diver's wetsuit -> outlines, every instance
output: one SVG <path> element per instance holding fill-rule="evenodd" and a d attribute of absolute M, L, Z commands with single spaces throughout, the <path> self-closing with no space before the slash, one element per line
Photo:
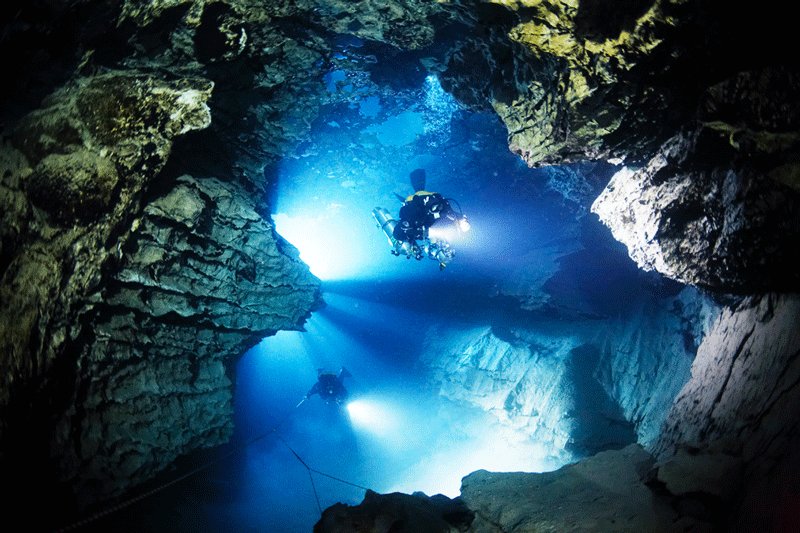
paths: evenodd
<path fill-rule="evenodd" d="M 350 375 L 345 370 L 338 375 L 331 373 L 319 373 L 318 380 L 305 396 L 308 398 L 314 394 L 318 394 L 320 398 L 327 402 L 335 402 L 341 404 L 347 397 L 347 391 L 343 384 L 343 378 Z"/>
<path fill-rule="evenodd" d="M 413 243 L 418 240 L 425 238 L 425 230 L 429 228 L 444 214 L 452 210 L 447 200 L 443 198 L 441 194 L 424 191 L 419 191 L 408 197 L 399 212 L 399 222 L 394 229 L 393 237 L 399 241 L 409 242 Z"/>

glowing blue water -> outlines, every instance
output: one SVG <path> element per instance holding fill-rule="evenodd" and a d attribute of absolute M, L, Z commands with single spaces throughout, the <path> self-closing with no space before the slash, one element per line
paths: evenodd
<path fill-rule="evenodd" d="M 308 321 L 305 332 L 283 332 L 265 340 L 242 360 L 238 368 L 237 423 L 244 440 L 291 412 L 280 433 L 312 467 L 380 492 L 399 490 L 458 495 L 461 477 L 478 468 L 537 471 L 559 467 L 547 460 L 550 451 L 499 425 L 494 417 L 480 410 L 442 400 L 417 363 L 428 329 L 474 321 L 492 284 L 515 271 L 523 252 L 531 262 L 537 244 L 558 237 L 551 220 L 569 214 L 533 201 L 543 187 L 535 185 L 536 175 L 506 149 L 502 127 L 490 116 L 461 117 L 461 130 L 448 149 L 435 148 L 439 140 L 451 137 L 451 123 L 459 108 L 433 77 L 421 89 L 422 103 L 404 109 L 373 107 L 374 99 L 349 112 L 320 118 L 312 156 L 282 162 L 273 218 L 278 232 L 297 247 L 314 274 L 324 280 L 326 306 Z M 420 166 L 427 170 L 427 187 L 455 199 L 473 223 L 473 231 L 456 243 L 457 258 L 441 273 L 435 262 L 407 260 L 390 255 L 387 241 L 370 216 L 374 206 L 383 206 L 396 214 L 400 204 L 396 196 L 411 193 L 408 174 Z M 291 530 L 308 530 L 318 517 L 308 473 L 283 442 L 274 443 L 250 451 L 240 471 L 242 484 L 248 487 L 233 506 L 252 510 L 243 527 L 287 527 Z M 318 367 L 333 371 L 345 365 L 354 376 L 344 382 L 362 409 L 354 417 L 329 409 L 316 397 L 293 411 L 294 406 L 315 381 Z M 315 475 L 322 507 L 338 502 L 359 503 L 364 491 Z M 259 498 L 287 506 L 257 509 Z M 530 181 L 530 194 L 520 194 L 519 181 Z M 272 482 L 277 471 L 282 483 Z"/>
<path fill-rule="evenodd" d="M 399 146 L 406 145 L 415 141 L 424 130 L 425 126 L 423 120 L 423 114 L 411 111 L 406 111 L 397 115 L 389 117 L 382 123 L 372 126 L 367 127 L 364 131 L 368 134 L 374 134 L 379 142 L 385 146 Z"/>

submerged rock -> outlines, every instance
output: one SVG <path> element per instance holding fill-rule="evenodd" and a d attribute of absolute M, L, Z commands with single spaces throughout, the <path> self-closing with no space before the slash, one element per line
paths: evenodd
<path fill-rule="evenodd" d="M 800 461 L 798 454 L 800 439 L 800 331 L 800 298 L 796 295 L 768 295 L 749 299 L 737 306 L 725 309 L 699 347 L 697 357 L 692 366 L 692 376 L 677 398 L 669 414 L 657 448 L 659 456 L 666 462 L 661 479 L 674 486 L 691 487 L 691 482 L 680 473 L 696 469 L 695 478 L 704 491 L 724 494 L 733 510 L 725 521 L 746 529 L 772 529 L 798 523 L 796 500 L 797 496 L 796 475 Z M 669 458 L 677 453 L 671 467 Z"/>
<path fill-rule="evenodd" d="M 677 281 L 723 292 L 746 294 L 769 291 L 797 291 L 800 287 L 800 273 L 785 266 L 795 262 L 800 241 L 800 195 L 793 183 L 795 153 L 800 143 L 800 74 L 781 68 L 767 68 L 762 70 L 742 73 L 709 88 L 702 101 L 700 123 L 674 136 L 643 168 L 623 170 L 616 174 L 592 207 L 642 269 L 655 270 Z"/>
<path fill-rule="evenodd" d="M 472 531 L 471 525 L 474 515 L 459 498 L 451 499 L 439 494 L 430 497 L 422 493 L 415 493 L 411 495 L 401 493 L 379 494 L 367 489 L 363 502 L 356 506 L 336 504 L 326 509 L 314 528 L 314 533 L 346 533 L 350 532 L 371 533 L 395 532 L 400 533 L 450 533 Z"/>
<path fill-rule="evenodd" d="M 518 431 L 545 450 L 549 461 L 561 465 L 605 449 L 620 448 L 635 440 L 650 449 L 658 439 L 662 424 L 675 397 L 689 377 L 691 363 L 700 342 L 718 312 L 715 304 L 692 288 L 686 288 L 675 296 L 641 298 L 628 302 L 627 313 L 619 317 L 559 321 L 532 315 L 512 327 L 461 329 L 433 328 L 428 332 L 425 352 L 421 361 L 433 384 L 444 398 L 478 407 L 493 414 L 499 422 Z"/>
<path fill-rule="evenodd" d="M 5 480 L 18 486 L 13 501 L 26 502 L 35 494 L 58 503 L 49 519 L 121 493 L 168 468 L 176 458 L 200 448 L 223 444 L 232 433 L 232 361 L 258 340 L 280 329 L 298 328 L 318 299 L 318 282 L 257 210 L 256 199 L 239 184 L 212 179 L 176 178 L 162 171 L 173 153 L 175 138 L 211 125 L 210 97 L 215 84 L 201 77 L 164 77 L 153 71 L 129 69 L 80 78 L 52 94 L 39 109 L 22 118 L 3 147 L 0 195 L 2 218 L 2 294 L 5 316 L 0 322 L 2 385 L 0 389 L 0 462 Z"/>
<path fill-rule="evenodd" d="M 589 532 L 596 531 L 635 532 L 712 531 L 710 525 L 689 517 L 682 516 L 671 507 L 669 496 L 656 494 L 645 482 L 654 459 L 638 445 L 632 445 L 621 450 L 601 452 L 595 456 L 553 472 L 537 474 L 531 473 L 492 473 L 481 470 L 463 478 L 461 499 L 476 514 L 471 530 L 477 532 L 511 532 L 552 531 Z"/>

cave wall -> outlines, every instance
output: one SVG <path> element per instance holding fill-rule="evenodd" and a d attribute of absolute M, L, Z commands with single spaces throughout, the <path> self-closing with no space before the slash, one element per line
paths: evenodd
<path fill-rule="evenodd" d="M 121 493 L 152 478 L 183 454 L 227 442 L 232 432 L 232 367 L 237 357 L 267 334 L 300 327 L 319 300 L 318 284 L 291 246 L 276 235 L 264 207 L 264 165 L 308 125 L 301 121 L 282 130 L 267 126 L 283 112 L 308 113 L 287 95 L 250 111 L 257 118 L 236 116 L 252 97 L 253 68 L 234 64 L 230 70 L 250 75 L 239 81 L 222 67 L 213 70 L 187 57 L 195 47 L 185 38 L 204 26 L 188 14 L 169 10 L 148 30 L 131 29 L 125 13 L 109 12 L 108 24 L 131 39 L 115 50 L 88 51 L 68 79 L 32 111 L 4 107 L 2 202 L 2 345 L 0 400 L 0 456 L 5 481 L 18 487 L 9 504 L 24 509 L 34 496 L 55 502 L 53 515 L 36 517 L 43 522 Z M 274 61 L 269 84 L 280 87 L 301 62 L 318 60 L 318 54 L 285 38 L 282 61 Z M 236 56 L 224 43 L 206 57 L 208 63 L 231 61 Z M 22 29 L 5 44 L 4 51 L 31 37 Z"/>
<path fill-rule="evenodd" d="M 798 445 L 800 439 L 800 299 L 797 294 L 769 294 L 750 298 L 724 310 L 700 345 L 692 369 L 692 375 L 676 399 L 668 416 L 657 446 L 657 454 L 667 466 L 661 478 L 673 492 L 706 491 L 726 500 L 734 509 L 729 523 L 746 530 L 777 530 L 799 522 L 796 481 L 800 457 Z M 679 467 L 670 469 L 670 462 L 678 463 Z"/>
<path fill-rule="evenodd" d="M 617 316 L 572 317 L 558 320 L 545 314 L 531 312 L 511 325 L 501 319 L 497 324 L 471 328 L 433 327 L 428 331 L 421 364 L 432 385 L 445 398 L 480 408 L 493 414 L 499 422 L 522 432 L 548 452 L 544 458 L 549 464 L 562 465 L 607 449 L 621 448 L 634 440 L 653 452 L 664 422 L 676 396 L 689 378 L 692 361 L 697 349 L 719 312 L 719 306 L 695 289 L 685 288 L 675 295 L 665 296 L 644 293 L 639 299 L 628 301 L 627 313 Z M 548 305 L 565 305 L 555 297 Z"/>

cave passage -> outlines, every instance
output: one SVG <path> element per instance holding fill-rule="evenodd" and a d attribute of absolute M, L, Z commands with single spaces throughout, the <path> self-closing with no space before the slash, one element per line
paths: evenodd
<path fill-rule="evenodd" d="M 324 308 L 314 313 L 302 332 L 283 332 L 267 339 L 245 356 L 237 368 L 237 428 L 243 441 L 289 416 L 280 426 L 281 436 L 314 468 L 379 492 L 403 491 L 458 496 L 461 477 L 478 468 L 502 471 L 545 471 L 555 469 L 574 456 L 556 448 L 556 441 L 537 441 L 496 413 L 467 402 L 444 398 L 423 359 L 436 355 L 437 340 L 451 338 L 455 332 L 487 326 L 498 332 L 537 320 L 546 335 L 572 337 L 556 317 L 524 310 L 516 298 L 502 296 L 510 279 L 526 286 L 519 291 L 531 297 L 543 279 L 555 273 L 558 259 L 581 248 L 578 241 L 593 187 L 603 186 L 602 178 L 583 178 L 581 167 L 562 171 L 577 182 L 556 191 L 558 169 L 532 171 L 506 148 L 504 130 L 494 116 L 463 111 L 430 74 L 413 88 L 380 95 L 364 92 L 340 69 L 324 77 L 334 101 L 314 122 L 312 138 L 275 169 L 279 181 L 271 205 L 277 231 L 298 248 L 302 258 L 323 282 Z M 251 528 L 268 526 L 308 531 L 316 520 L 315 495 L 305 469 L 282 442 L 269 438 L 250 447 L 235 473 L 241 487 L 232 503 L 211 505 L 209 520 L 227 519 Z M 390 255 L 388 242 L 371 217 L 371 209 L 380 205 L 396 216 L 400 203 L 397 197 L 413 192 L 407 176 L 416 168 L 426 169 L 428 189 L 456 199 L 470 219 L 473 230 L 454 243 L 456 257 L 443 272 L 427 257 L 419 261 Z M 294 410 L 294 406 L 316 380 L 317 368 L 335 372 L 344 365 L 353 375 L 345 381 L 351 397 L 366 412 L 350 413 L 313 397 Z M 363 497 L 363 490 L 315 475 L 316 488 L 322 508 L 338 502 L 357 504 Z M 617 248 L 618 268 L 610 276 L 635 276 Z M 618 304 L 614 295 L 591 312 L 608 313 Z M 617 436 L 620 446 L 636 439 L 629 425 Z"/>
<path fill-rule="evenodd" d="M 546 472 L 603 449 L 622 447 L 638 438 L 631 423 L 595 376 L 601 352 L 597 340 L 611 320 L 637 313 L 641 302 L 674 294 L 675 288 L 661 278 L 640 272 L 588 208 L 616 168 L 602 163 L 531 169 L 507 149 L 505 129 L 494 115 L 462 109 L 442 88 L 435 75 L 401 64 L 395 82 L 378 84 L 344 68 L 333 68 L 321 79 L 329 101 L 311 124 L 311 137 L 273 168 L 275 187 L 268 201 L 277 232 L 295 247 L 322 284 L 325 305 L 308 320 L 302 332 L 279 332 L 246 353 L 236 368 L 234 448 L 279 426 L 277 435 L 267 435 L 155 500 L 128 522 L 150 530 L 168 523 L 170 531 L 310 531 L 318 518 L 317 498 L 323 509 L 337 502 L 356 504 L 363 500 L 364 490 L 316 474 L 311 482 L 296 453 L 311 467 L 378 492 L 404 491 L 458 496 L 461 477 L 475 470 Z M 459 202 L 473 229 L 453 244 L 457 256 L 442 272 L 434 261 L 395 257 L 371 215 L 373 207 L 384 207 L 396 217 L 401 198 L 413 192 L 408 176 L 416 168 L 426 169 L 427 187 Z M 295 407 L 317 378 L 317 370 L 337 371 L 343 365 L 353 376 L 344 380 L 352 401 L 358 401 L 362 411 L 352 414 L 313 397 Z M 503 390 L 525 373 L 541 391 Z"/>
<path fill-rule="evenodd" d="M 571 229 L 554 228 L 552 221 L 575 215 L 561 205 L 530 201 L 543 196 L 546 185 L 530 181 L 531 171 L 505 148 L 502 126 L 490 115 L 464 112 L 430 74 L 414 89 L 399 92 L 393 102 L 370 93 L 345 103 L 334 103 L 315 121 L 313 138 L 300 149 L 300 157 L 282 161 L 272 207 L 277 231 L 300 250 L 301 257 L 323 281 L 324 308 L 314 314 L 302 332 L 280 332 L 246 355 L 237 370 L 237 426 L 244 437 L 271 425 L 298 402 L 316 380 L 317 368 L 335 371 L 344 366 L 354 375 L 345 381 L 351 400 L 368 411 L 359 417 L 313 397 L 300 406 L 281 427 L 282 436 L 315 468 L 380 492 L 404 491 L 458 496 L 462 476 L 476 469 L 542 471 L 562 466 L 545 443 L 537 443 L 478 407 L 442 398 L 419 359 L 426 350 L 430 327 L 485 325 L 490 318 L 486 305 L 496 283 L 512 274 L 522 254 L 535 255 L 539 247 L 551 245 Z M 371 217 L 372 208 L 382 205 L 396 216 L 402 198 L 413 192 L 408 176 L 415 167 L 426 169 L 428 189 L 458 201 L 475 228 L 453 244 L 457 256 L 443 272 L 429 259 L 416 260 L 390 255 L 388 242 Z M 253 511 L 252 525 L 297 523 L 291 530 L 308 530 L 315 520 L 315 498 L 305 469 L 282 443 L 273 440 L 251 448 L 239 471 L 244 485 L 238 500 Z M 363 497 L 363 491 L 316 475 L 318 493 L 323 508 L 339 501 L 356 505 Z M 325 76 L 332 96 L 357 92 L 340 70 Z M 499 302 L 493 307 L 510 318 L 521 313 L 512 302 Z M 257 504 L 265 499 L 276 503 L 270 512 Z M 280 501 L 287 511 L 275 512 Z"/>

